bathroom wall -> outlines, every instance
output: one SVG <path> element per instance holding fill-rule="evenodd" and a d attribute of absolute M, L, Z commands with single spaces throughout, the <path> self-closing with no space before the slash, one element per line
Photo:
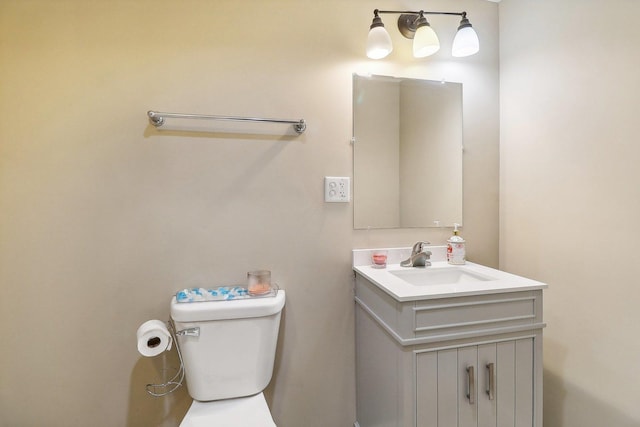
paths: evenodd
<path fill-rule="evenodd" d="M 465 100 L 465 234 L 471 260 L 497 265 L 498 223 L 498 70 L 497 5 L 483 0 L 434 0 L 427 5 L 435 10 L 466 9 L 483 42 L 481 54 L 465 60 L 451 58 L 447 53 L 458 20 L 450 17 L 432 18 L 432 25 L 440 32 L 444 52 L 429 60 L 412 60 L 409 43 L 398 35 L 393 17 L 385 20 L 396 45 L 393 55 L 377 63 L 364 57 L 365 42 L 374 7 L 421 9 L 425 4 L 417 1 L 293 1 L 169 1 L 3 0 L 0 5 L 0 322 L 3 331 L 0 355 L 0 426 L 176 426 L 191 402 L 185 390 L 158 400 L 144 393 L 144 385 L 173 372 L 176 354 L 150 359 L 137 355 L 134 331 L 149 318 L 167 319 L 170 296 L 180 287 L 244 282 L 246 270 L 268 268 L 287 295 L 274 378 L 266 394 L 278 426 L 351 426 L 355 418 L 352 277 L 349 254 L 353 247 L 409 245 L 421 238 L 443 243 L 448 230 L 382 230 L 353 232 L 352 205 L 323 203 L 323 176 L 351 176 L 351 73 L 364 72 L 463 82 Z M 307 119 L 308 131 L 297 139 L 251 134 L 253 127 L 236 134 L 156 130 L 147 123 L 146 110 Z"/>
<path fill-rule="evenodd" d="M 500 266 L 509 271 L 526 275 L 550 283 L 545 295 L 544 382 L 544 427 L 640 426 L 640 408 L 637 403 L 640 379 L 640 342 L 637 337 L 640 293 L 636 243 L 640 230 L 640 207 L 638 193 L 640 148 L 637 135 L 640 57 L 636 54 L 640 31 L 635 18 L 640 14 L 640 3 L 632 0 L 550 1 L 503 0 L 499 5 L 501 58 L 501 189 Z"/>

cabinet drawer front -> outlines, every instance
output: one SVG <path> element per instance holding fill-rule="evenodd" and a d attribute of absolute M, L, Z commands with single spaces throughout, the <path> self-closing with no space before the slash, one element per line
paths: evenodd
<path fill-rule="evenodd" d="M 415 316 L 415 324 L 414 331 L 416 337 L 420 337 L 450 333 L 470 332 L 475 330 L 532 324 L 536 321 L 536 294 L 509 294 L 509 296 L 499 296 L 480 299 L 476 298 L 470 299 L 465 298 L 454 300 L 448 300 L 430 304 L 414 306 Z"/>

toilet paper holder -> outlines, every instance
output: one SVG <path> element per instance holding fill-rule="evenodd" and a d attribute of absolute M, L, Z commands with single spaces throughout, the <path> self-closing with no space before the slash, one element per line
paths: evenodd
<path fill-rule="evenodd" d="M 184 329 L 186 330 L 176 331 L 172 320 L 167 321 L 168 329 L 173 338 L 180 363 L 180 367 L 174 376 L 169 380 L 163 383 L 157 384 L 150 383 L 145 386 L 147 393 L 155 397 L 163 397 L 173 392 L 183 384 L 185 375 L 183 359 L 176 337 L 178 335 L 199 336 L 200 332 L 199 327 Z"/>

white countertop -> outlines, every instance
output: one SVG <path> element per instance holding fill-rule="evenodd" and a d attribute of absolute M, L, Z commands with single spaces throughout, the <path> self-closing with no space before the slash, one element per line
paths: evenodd
<path fill-rule="evenodd" d="M 543 289 L 549 287 L 544 283 L 540 282 L 481 265 L 469 262 L 461 266 L 450 265 L 442 258 L 446 253 L 442 247 L 428 247 L 433 252 L 432 265 L 428 267 L 400 267 L 399 262 L 402 257 L 411 252 L 411 248 L 398 248 L 388 249 L 389 253 L 387 267 L 383 269 L 371 267 L 370 250 L 353 250 L 353 270 L 379 287 L 398 301 L 406 301 L 485 294 Z M 475 274 L 490 278 L 490 280 L 479 280 L 460 283 L 425 285 L 413 285 L 391 273 L 395 271 L 434 269 L 449 269 L 451 268 L 461 268 Z"/>

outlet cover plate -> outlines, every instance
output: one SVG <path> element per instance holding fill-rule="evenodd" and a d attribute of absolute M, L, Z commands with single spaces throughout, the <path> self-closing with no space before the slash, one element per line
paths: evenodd
<path fill-rule="evenodd" d="M 325 202 L 344 203 L 350 202 L 350 177 L 332 177 L 326 176 L 324 179 L 324 186 Z"/>

